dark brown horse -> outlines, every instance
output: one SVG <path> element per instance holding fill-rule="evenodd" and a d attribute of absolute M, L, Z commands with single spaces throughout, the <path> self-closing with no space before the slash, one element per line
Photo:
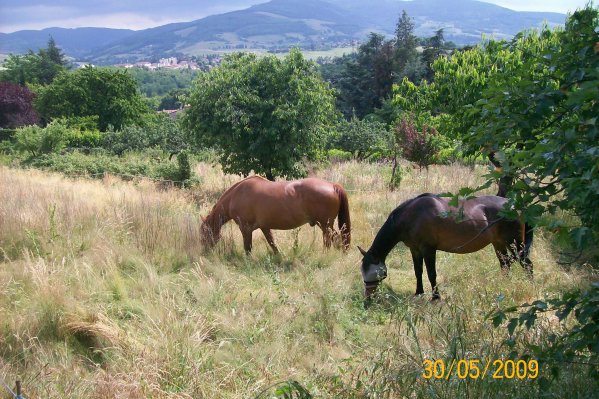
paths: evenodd
<path fill-rule="evenodd" d="M 416 288 L 416 295 L 424 293 L 422 281 L 423 261 L 426 265 L 427 275 L 432 288 L 433 299 L 440 298 L 436 281 L 436 250 L 462 254 L 478 251 L 490 244 L 493 245 L 503 271 L 507 272 L 514 260 L 518 259 L 531 278 L 533 266 L 528 256 L 533 237 L 531 229 L 521 222 L 504 218 L 499 214 L 507 199 L 496 196 L 486 196 L 460 201 L 458 208 L 449 207 L 449 199 L 426 193 L 404 202 L 392 212 L 381 228 L 368 251 L 359 248 L 363 256 L 361 269 L 365 288 L 365 295 L 368 300 L 387 274 L 385 259 L 396 243 L 403 242 L 411 251 L 417 283 Z"/>
<path fill-rule="evenodd" d="M 271 230 L 289 230 L 308 223 L 312 226 L 317 225 L 323 230 L 324 247 L 330 247 L 335 232 L 333 226 L 335 218 L 338 218 L 338 224 L 345 250 L 350 246 L 351 232 L 348 198 L 343 186 L 315 178 L 309 178 L 300 180 L 272 182 L 258 176 L 251 176 L 235 184 L 222 195 L 202 224 L 201 235 L 203 243 L 208 246 L 213 246 L 219 239 L 222 225 L 232 219 L 240 228 L 243 238 L 245 251 L 249 253 L 252 248 L 252 232 L 257 229 L 261 229 L 268 243 L 276 254 L 278 250 L 275 245 Z"/>

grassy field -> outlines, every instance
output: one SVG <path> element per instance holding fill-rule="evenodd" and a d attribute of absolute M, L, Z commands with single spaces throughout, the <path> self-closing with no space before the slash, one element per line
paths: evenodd
<path fill-rule="evenodd" d="M 109 177 L 99 180 L 75 180 L 40 171 L 0 168 L 0 378 L 8 382 L 21 378 L 26 398 L 254 398 L 280 380 L 297 380 L 317 398 L 592 397 L 597 387 L 576 365 L 569 365 L 560 380 L 546 386 L 530 379 L 423 379 L 422 359 L 504 359 L 511 350 L 502 344 L 507 335 L 505 328 L 493 329 L 486 315 L 498 306 L 498 295 L 506 296 L 501 305 L 518 304 L 550 296 L 598 278 L 589 270 L 557 266 L 549 239 L 537 231 L 531 257 L 535 268 L 535 281 L 528 280 L 519 266 L 504 278 L 491 248 L 469 255 L 438 254 L 438 277 L 443 301 L 431 302 L 428 282 L 425 297 L 413 297 L 415 280 L 408 250 L 400 244 L 388 257 L 389 274 L 378 302 L 367 310 L 363 309 L 359 253 L 353 244 L 368 247 L 389 212 L 406 199 L 423 192 L 443 192 L 481 183 L 484 170 L 458 166 L 434 166 L 427 172 L 407 167 L 400 189 L 392 192 L 385 187 L 391 171 L 386 166 L 349 162 L 314 171 L 314 175 L 340 183 L 349 191 L 353 233 L 352 250 L 345 254 L 335 249 L 324 252 L 320 230 L 306 226 L 294 231 L 274 232 L 282 256 L 272 256 L 263 237 L 255 231 L 253 255 L 244 256 L 240 231 L 229 223 L 223 232 L 223 239 L 213 252 L 204 252 L 199 243 L 200 215 L 206 215 L 222 192 L 241 177 L 225 175 L 218 169 L 204 163 L 196 166 L 203 183 L 193 191 L 159 188 L 149 182 L 125 182 Z M 530 341 L 542 345 L 546 332 L 563 328 L 550 316 L 526 333 Z"/>

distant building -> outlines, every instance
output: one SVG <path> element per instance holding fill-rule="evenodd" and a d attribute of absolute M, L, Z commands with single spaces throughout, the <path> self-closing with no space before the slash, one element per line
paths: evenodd
<path fill-rule="evenodd" d="M 170 117 L 173 119 L 176 119 L 179 114 L 183 112 L 186 108 L 187 107 L 182 108 L 169 110 L 162 110 L 157 112 L 161 113 L 165 113 Z"/>

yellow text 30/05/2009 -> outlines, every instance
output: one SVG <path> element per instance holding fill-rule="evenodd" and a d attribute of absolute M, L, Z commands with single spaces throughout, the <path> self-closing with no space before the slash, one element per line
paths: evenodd
<path fill-rule="evenodd" d="M 423 370 L 422 377 L 426 379 L 444 379 L 448 380 L 452 377 L 456 377 L 460 379 L 482 379 L 486 378 L 501 379 L 534 379 L 538 377 L 539 373 L 539 366 L 538 361 L 534 359 L 526 360 L 514 360 L 510 359 L 506 360 L 494 360 L 490 359 L 485 362 L 478 359 L 466 360 L 468 359 L 453 359 L 450 364 L 441 359 L 433 360 L 428 359 L 423 361 Z"/>

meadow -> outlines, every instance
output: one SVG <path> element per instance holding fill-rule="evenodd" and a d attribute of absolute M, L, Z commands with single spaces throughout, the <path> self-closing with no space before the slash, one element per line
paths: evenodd
<path fill-rule="evenodd" d="M 389 274 L 374 305 L 364 309 L 357 245 L 367 248 L 391 210 L 403 201 L 423 192 L 446 192 L 480 184 L 486 171 L 482 166 L 440 165 L 421 170 L 403 164 L 404 175 L 399 189 L 389 191 L 390 167 L 375 163 L 342 162 L 311 170 L 311 174 L 342 184 L 349 193 L 352 222 L 352 249 L 344 254 L 340 249 L 323 250 L 321 230 L 307 226 L 295 230 L 273 232 L 282 255 L 273 256 L 260 232 L 255 232 L 253 254 L 245 256 L 239 231 L 231 222 L 224 228 L 221 243 L 212 251 L 204 251 L 199 241 L 200 215 L 206 215 L 222 193 L 242 177 L 223 174 L 220 168 L 201 162 L 194 169 L 201 183 L 190 191 L 159 186 L 149 180 L 123 181 L 109 175 L 100 180 L 76 179 L 53 173 L 0 167 L 0 377 L 8 382 L 21 379 L 26 398 L 272 398 L 276 383 L 295 380 L 316 398 L 593 397 L 598 383 L 587 379 L 584 366 L 566 365 L 560 378 L 539 383 L 548 371 L 542 364 L 537 379 L 434 379 L 423 379 L 423 359 L 506 359 L 511 349 L 505 345 L 506 327 L 494 328 L 488 316 L 493 310 L 555 295 L 598 279 L 591 269 L 559 266 L 550 235 L 537 230 L 531 254 L 535 276 L 531 282 L 517 264 L 508 277 L 502 275 L 491 247 L 470 255 L 437 254 L 437 271 L 442 301 L 430 302 L 430 287 L 425 279 L 425 296 L 414 297 L 415 280 L 409 251 L 401 244 L 388 257 Z M 529 343 L 544 345 L 543 337 L 564 327 L 549 315 L 524 334 Z"/>

